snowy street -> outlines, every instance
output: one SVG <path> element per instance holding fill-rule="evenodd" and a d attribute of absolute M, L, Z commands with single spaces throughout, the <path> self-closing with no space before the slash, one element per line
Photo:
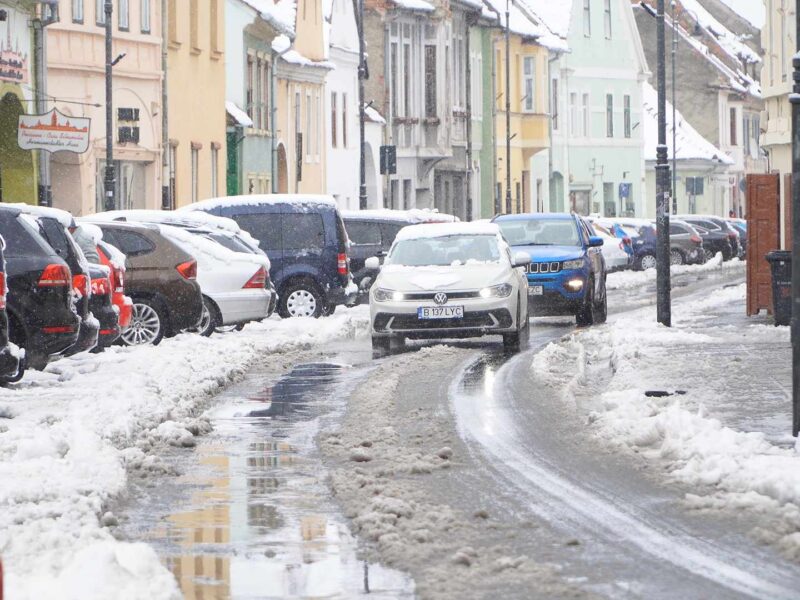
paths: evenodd
<path fill-rule="evenodd" d="M 497 342 L 414 343 L 406 350 L 373 362 L 368 342 L 365 306 L 340 310 L 327 319 L 270 320 L 214 340 L 182 335 L 155 348 L 118 349 L 88 363 L 78 358 L 61 361 L 0 397 L 2 477 L 22 484 L 3 488 L 2 555 L 11 598 L 70 597 L 353 597 L 363 594 L 384 598 L 530 597 L 531 588 L 548 597 L 725 597 L 792 598 L 800 578 L 798 459 L 786 430 L 789 417 L 787 331 L 742 318 L 743 266 L 736 262 L 674 269 L 675 327 L 669 331 L 652 324 L 652 279 L 647 272 L 609 275 L 609 324 L 581 329 L 565 318 L 534 319 L 529 349 L 512 357 Z M 729 366 L 745 355 L 751 375 Z M 97 576 L 87 581 L 82 575 L 89 566 Z"/>

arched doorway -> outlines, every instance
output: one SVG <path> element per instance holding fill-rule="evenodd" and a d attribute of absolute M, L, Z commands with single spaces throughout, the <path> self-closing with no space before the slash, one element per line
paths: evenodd
<path fill-rule="evenodd" d="M 278 190 L 278 193 L 284 194 L 288 193 L 288 169 L 285 146 L 283 144 L 279 144 L 277 148 Z"/>
<path fill-rule="evenodd" d="M 35 165 L 32 151 L 21 150 L 17 142 L 18 118 L 24 112 L 23 107 L 17 95 L 10 92 L 4 95 L 0 101 L 0 202 L 24 202 L 35 204 L 37 200 L 37 181 Z"/>
<path fill-rule="evenodd" d="M 372 149 L 369 143 L 365 143 L 365 180 L 367 199 L 367 206 L 370 208 L 380 208 L 378 194 L 376 179 L 376 172 Z M 360 208 L 357 203 L 356 208 Z"/>

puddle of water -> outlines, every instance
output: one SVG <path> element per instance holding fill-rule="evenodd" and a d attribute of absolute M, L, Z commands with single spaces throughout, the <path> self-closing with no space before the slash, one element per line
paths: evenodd
<path fill-rule="evenodd" d="M 413 598 L 413 583 L 405 574 L 357 559 L 357 543 L 329 497 L 324 470 L 314 445 L 315 435 L 343 409 L 340 398 L 347 385 L 355 385 L 354 370 L 339 364 L 301 364 L 273 383 L 256 375 L 224 394 L 224 402 L 211 415 L 215 430 L 193 451 L 181 453 L 175 460 L 185 474 L 142 501 L 143 505 L 129 512 L 135 519 L 150 519 L 150 523 L 137 523 L 146 541 L 152 544 L 177 579 L 186 599 L 314 598 Z M 163 516 L 155 524 L 150 505 Z"/>

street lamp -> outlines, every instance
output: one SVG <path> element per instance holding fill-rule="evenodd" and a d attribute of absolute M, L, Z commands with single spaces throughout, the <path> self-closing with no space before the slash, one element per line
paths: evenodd
<path fill-rule="evenodd" d="M 113 154 L 113 115 L 112 72 L 114 61 L 112 57 L 112 20 L 113 6 L 111 0 L 105 0 L 104 4 L 105 28 L 105 92 L 106 110 L 105 114 L 106 128 L 106 162 L 104 178 L 104 210 L 109 211 L 116 209 L 115 194 L 115 174 Z"/>
<path fill-rule="evenodd" d="M 658 120 L 658 137 L 656 175 L 657 259 L 657 321 L 663 325 L 671 327 L 671 302 L 669 224 L 668 204 L 670 195 L 670 179 L 667 147 L 666 142 L 666 112 L 665 31 L 664 10 L 665 0 L 658 0 L 656 17 L 657 27 L 657 52 Z"/>
<path fill-rule="evenodd" d="M 364 98 L 364 82 L 367 77 L 365 50 L 364 27 L 364 0 L 353 0 L 356 9 L 357 19 L 357 25 L 359 41 L 359 56 L 358 77 L 359 87 L 358 91 L 360 139 L 360 164 L 359 210 L 367 210 L 367 204 L 365 150 L 365 120 L 366 116 Z"/>
<path fill-rule="evenodd" d="M 505 197 L 506 203 L 506 213 L 512 213 L 511 176 L 511 163 L 510 150 L 511 146 L 510 117 L 510 20 L 510 0 L 506 0 L 506 8 L 505 15 L 506 19 L 505 38 L 505 98 L 506 120 L 506 193 Z"/>
<path fill-rule="evenodd" d="M 800 0 L 796 0 L 796 11 L 795 16 L 797 53 L 793 59 L 793 93 L 789 96 L 792 107 L 792 264 L 792 303 L 791 336 L 792 348 L 793 434 L 796 438 L 800 432 Z M 780 17 L 785 19 L 785 14 Z"/>

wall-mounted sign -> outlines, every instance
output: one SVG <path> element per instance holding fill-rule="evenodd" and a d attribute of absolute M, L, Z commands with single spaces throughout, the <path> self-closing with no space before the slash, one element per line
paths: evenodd
<path fill-rule="evenodd" d="M 18 127 L 18 144 L 20 148 L 27 150 L 39 149 L 51 152 L 62 151 L 77 153 L 84 153 L 88 149 L 90 133 L 90 119 L 66 116 L 54 109 L 47 113 L 40 115 L 20 115 Z"/>
<path fill-rule="evenodd" d="M 30 74 L 28 50 L 30 46 L 29 28 L 27 24 L 27 17 L 25 13 L 10 8 L 6 11 L 6 19 L 1 24 L 6 26 L 0 29 L 0 75 L 0 81 L 6 81 L 21 84 L 27 84 L 30 80 Z"/>

